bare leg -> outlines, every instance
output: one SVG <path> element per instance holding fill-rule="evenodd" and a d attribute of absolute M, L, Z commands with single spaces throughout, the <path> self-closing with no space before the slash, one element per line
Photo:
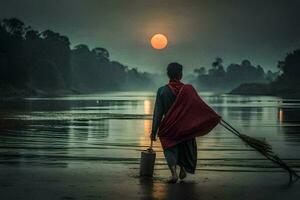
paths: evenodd
<path fill-rule="evenodd" d="M 178 179 L 178 176 L 176 170 L 176 164 L 175 166 L 171 166 L 170 168 L 172 176 L 171 177 L 168 181 L 168 183 L 176 183 Z"/>

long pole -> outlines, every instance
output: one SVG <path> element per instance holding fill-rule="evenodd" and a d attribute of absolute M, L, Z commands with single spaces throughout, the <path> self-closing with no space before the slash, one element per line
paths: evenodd
<path fill-rule="evenodd" d="M 229 131 L 236 135 L 237 136 L 241 139 L 247 144 L 256 150 L 264 156 L 269 160 L 277 164 L 281 167 L 289 172 L 290 177 L 290 181 L 291 183 L 293 179 L 291 178 L 294 176 L 298 179 L 299 179 L 299 175 L 284 162 L 273 152 L 271 146 L 265 142 L 263 141 L 257 140 L 256 138 L 252 138 L 248 136 L 242 134 L 236 129 L 227 122 L 222 119 L 221 120 L 220 124 Z"/>

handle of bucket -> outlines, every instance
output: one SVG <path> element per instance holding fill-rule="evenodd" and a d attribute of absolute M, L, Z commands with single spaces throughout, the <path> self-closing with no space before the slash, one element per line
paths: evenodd
<path fill-rule="evenodd" d="M 153 145 L 153 140 L 151 140 L 149 148 L 146 150 L 151 151 L 153 151 L 153 147 L 152 149 Z"/>
<path fill-rule="evenodd" d="M 149 149 L 152 149 L 153 145 L 153 140 L 151 140 Z"/>

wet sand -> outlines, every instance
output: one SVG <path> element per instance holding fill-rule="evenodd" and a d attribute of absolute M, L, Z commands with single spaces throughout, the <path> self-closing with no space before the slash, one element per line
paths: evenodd
<path fill-rule="evenodd" d="M 236 199 L 263 199 L 261 200 L 270 199 L 285 199 L 294 200 L 299 199 L 300 191 L 299 189 L 300 181 L 290 186 L 286 184 L 288 179 L 287 174 L 281 173 L 217 172 L 197 171 L 196 175 L 189 176 L 185 181 L 174 184 L 167 184 L 168 171 L 164 170 L 155 170 L 155 178 L 139 178 L 137 169 L 122 165 L 116 164 L 112 165 L 108 164 L 95 164 L 84 166 L 63 168 L 59 167 L 41 167 L 37 166 L 24 168 L 18 166 L 4 167 L 0 167 L 0 174 L 1 180 L 0 187 L 1 199 L 6 200 L 17 200 L 21 199 L 44 200 L 63 199 L 61 200 L 88 199 L 150 199 L 166 199 L 179 200 L 186 199 L 190 200 L 195 199 L 206 199 L 204 200 L 217 199 L 227 200 Z"/>

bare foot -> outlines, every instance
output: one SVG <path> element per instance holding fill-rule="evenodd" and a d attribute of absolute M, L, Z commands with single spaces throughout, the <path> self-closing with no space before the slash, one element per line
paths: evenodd
<path fill-rule="evenodd" d="M 174 184 L 177 182 L 178 178 L 177 176 L 172 176 L 167 182 L 167 183 Z"/>

